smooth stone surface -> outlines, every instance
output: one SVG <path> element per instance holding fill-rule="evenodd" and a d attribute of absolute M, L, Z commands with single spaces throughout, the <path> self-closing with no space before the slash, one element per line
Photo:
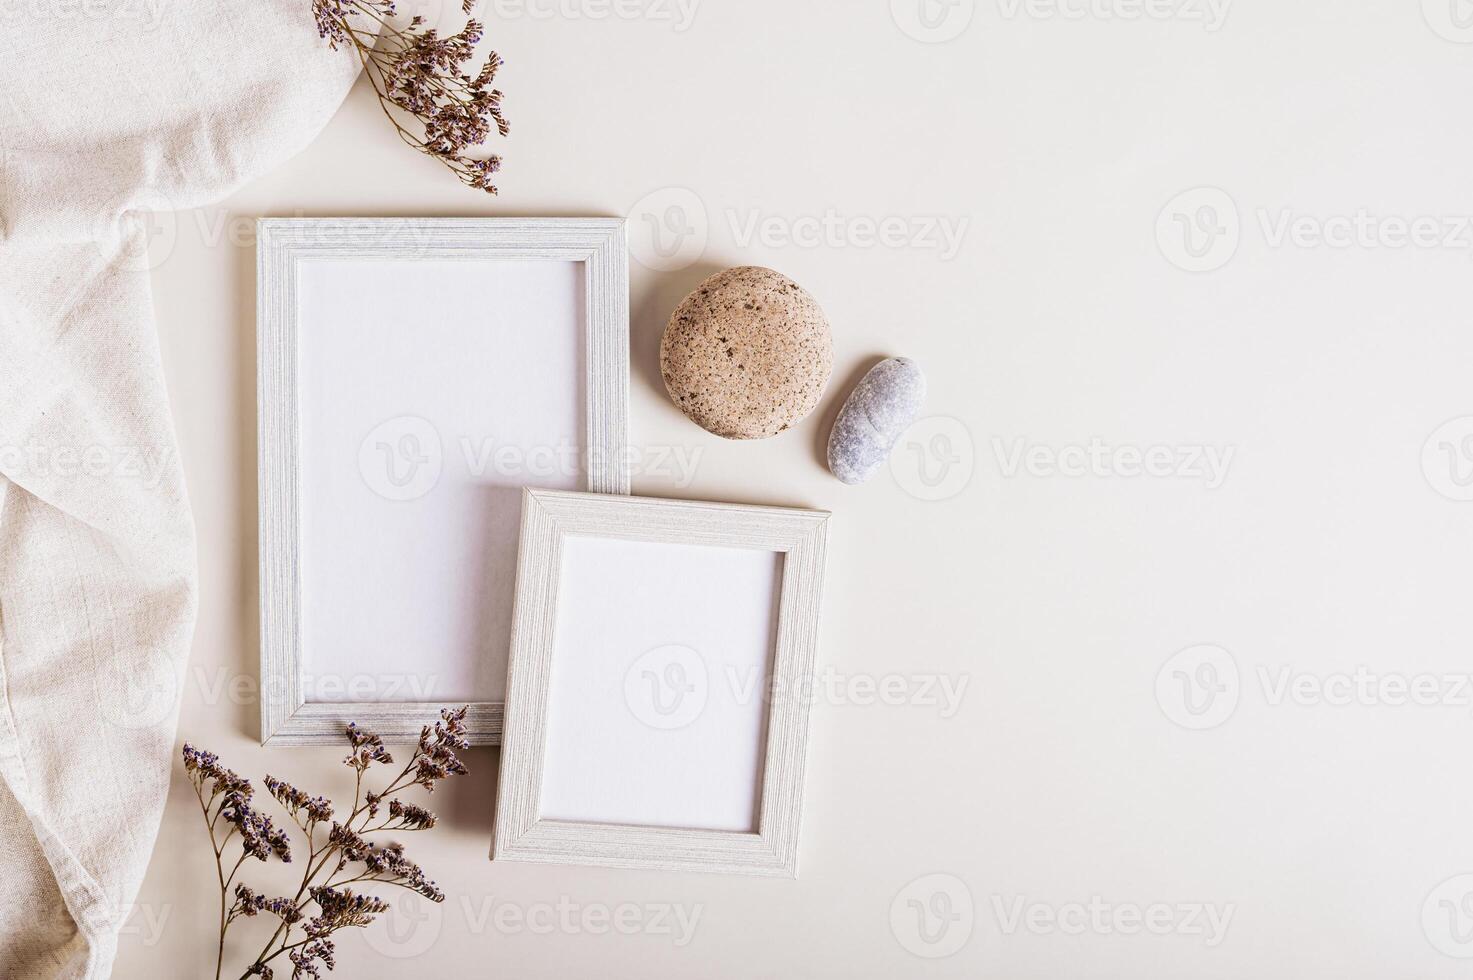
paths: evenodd
<path fill-rule="evenodd" d="M 879 363 L 865 375 L 852 391 L 835 421 L 828 443 L 828 464 L 832 473 L 843 483 L 853 485 L 865 482 L 886 462 L 896 442 L 914 421 L 923 406 L 927 389 L 925 375 L 915 361 L 906 358 L 890 358 Z"/>
<path fill-rule="evenodd" d="M 820 400 L 832 371 L 832 337 L 827 319 L 814 298 L 793 281 L 769 268 L 737 267 L 712 275 L 687 297 L 674 312 L 661 341 L 661 373 L 672 401 L 694 422 L 714 434 L 731 439 L 767 438 L 787 429 L 811 412 Z"/>

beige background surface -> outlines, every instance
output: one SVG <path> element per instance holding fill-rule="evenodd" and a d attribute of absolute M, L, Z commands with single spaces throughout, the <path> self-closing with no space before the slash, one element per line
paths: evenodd
<path fill-rule="evenodd" d="M 264 751 L 257 746 L 253 219 L 259 215 L 631 214 L 635 228 L 632 440 L 697 454 L 693 479 L 659 467 L 635 476 L 636 492 L 830 508 L 835 515 L 821 661 L 828 683 L 815 706 L 800 880 L 774 881 L 490 864 L 496 752 L 471 752 L 472 774 L 433 800 L 446 819 L 412 851 L 451 896 L 442 907 L 406 907 L 380 930 L 343 941 L 337 975 L 512 977 L 1454 977 L 1473 948 L 1473 857 L 1468 610 L 1473 393 L 1468 384 L 1473 134 L 1467 122 L 1471 40 L 1455 0 L 1334 2 L 1045 0 L 703 0 L 547 0 L 486 10 L 514 125 L 501 199 L 479 198 L 400 146 L 362 86 L 311 150 L 218 208 L 154 220 L 158 318 L 201 541 L 202 607 L 180 732 L 247 774 L 276 774 L 322 793 L 349 791 L 339 749 Z M 836 380 L 820 410 L 792 433 L 757 444 L 728 444 L 685 422 L 660 391 L 655 352 L 665 317 L 711 270 L 766 263 L 797 279 L 823 303 L 835 326 Z M 214 952 L 215 882 L 189 788 L 177 779 L 159 846 L 123 944 L 117 977 L 204 976 Z M 820 465 L 820 446 L 844 390 L 877 355 L 913 356 L 931 376 L 930 420 L 908 437 L 899 466 L 860 489 L 840 486 Z M 664 251 L 651 248 L 647 215 L 665 222 Z"/>

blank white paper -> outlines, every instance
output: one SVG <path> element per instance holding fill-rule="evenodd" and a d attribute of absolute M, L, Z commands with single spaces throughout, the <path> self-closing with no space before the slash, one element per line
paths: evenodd
<path fill-rule="evenodd" d="M 556 615 L 548 712 L 548 730 L 540 814 L 545 819 L 748 832 L 757 828 L 770 674 L 781 584 L 782 555 L 773 552 L 738 548 L 665 544 L 573 536 L 564 541 Z"/>
<path fill-rule="evenodd" d="M 496 701 L 504 698 L 522 485 L 582 490 L 585 398 L 583 267 L 577 262 L 324 260 L 302 264 L 299 284 L 302 648 L 307 701 Z"/>

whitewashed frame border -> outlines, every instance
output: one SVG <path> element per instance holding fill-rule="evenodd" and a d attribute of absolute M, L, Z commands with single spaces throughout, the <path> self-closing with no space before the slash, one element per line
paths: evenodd
<path fill-rule="evenodd" d="M 382 702 L 307 703 L 301 682 L 298 329 L 298 268 L 306 260 L 363 258 L 417 260 L 548 259 L 585 264 L 586 447 L 589 453 L 588 489 L 597 493 L 626 494 L 631 490 L 628 463 L 629 320 L 627 243 L 623 218 L 261 218 L 257 223 L 258 420 L 260 547 L 260 614 L 261 742 L 275 746 L 336 743 L 351 719 L 393 741 L 412 741 L 445 704 Z M 502 733 L 503 702 L 472 703 L 466 720 L 472 744 L 498 744 Z"/>
<path fill-rule="evenodd" d="M 796 877 L 802 797 L 809 728 L 809 705 L 801 698 L 770 698 L 757 831 L 752 833 L 548 820 L 540 818 L 554 634 L 564 539 L 574 535 L 675 544 L 743 547 L 784 553 L 771 684 L 773 690 L 801 690 L 798 680 L 814 678 L 828 515 L 820 511 L 526 489 L 523 493 L 521 545 L 492 859 L 532 862 Z"/>

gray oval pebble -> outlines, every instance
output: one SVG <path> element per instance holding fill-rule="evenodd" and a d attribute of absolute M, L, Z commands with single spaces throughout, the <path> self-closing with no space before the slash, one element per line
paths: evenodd
<path fill-rule="evenodd" d="M 879 363 L 864 376 L 849 395 L 834 424 L 828 443 L 828 464 L 832 473 L 843 483 L 853 485 L 866 481 L 884 464 L 897 441 L 919 414 L 926 396 L 926 376 L 915 362 L 907 358 L 890 358 Z"/>

